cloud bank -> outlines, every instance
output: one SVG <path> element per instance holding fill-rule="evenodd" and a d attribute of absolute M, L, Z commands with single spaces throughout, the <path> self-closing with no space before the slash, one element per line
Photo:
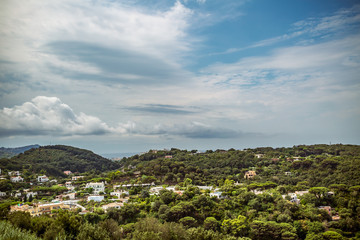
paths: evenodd
<path fill-rule="evenodd" d="M 55 97 L 38 96 L 27 102 L 19 106 L 15 106 L 12 108 L 5 108 L 0 111 L 0 121 L 2 124 L 0 127 L 0 137 L 19 135 L 31 136 L 38 135 L 52 135 L 65 136 L 88 135 L 104 135 L 108 134 L 127 135 L 160 136 L 182 136 L 188 138 L 231 138 L 243 136 L 242 132 L 223 128 L 214 128 L 209 125 L 197 122 L 192 122 L 185 124 L 159 124 L 152 126 L 142 124 L 138 125 L 134 122 L 129 121 L 128 123 L 120 124 L 116 127 L 111 127 L 97 117 L 88 115 L 84 113 L 76 114 L 68 105 L 63 103 L 59 98 Z M 166 108 L 174 106 L 163 105 Z"/>

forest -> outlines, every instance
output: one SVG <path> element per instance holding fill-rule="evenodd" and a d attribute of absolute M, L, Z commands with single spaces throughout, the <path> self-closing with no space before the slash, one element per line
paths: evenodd
<path fill-rule="evenodd" d="M 49 146 L 42 146 L 38 148 L 33 148 L 9 159 L 5 158 L 0 159 L 0 168 L 4 169 L 25 171 L 32 173 L 45 173 L 49 176 L 58 177 L 65 177 L 63 171 L 69 171 L 82 173 L 94 170 L 100 172 L 113 170 L 121 167 L 118 163 L 102 157 L 90 151 L 69 146 L 59 145 L 51 145 Z"/>
<path fill-rule="evenodd" d="M 286 148 L 261 148 L 238 150 L 232 149 L 201 152 L 176 149 L 162 150 L 151 150 L 146 153 L 122 159 L 118 169 L 100 172 L 92 171 L 85 173 L 86 177 L 81 183 L 88 181 L 106 181 L 108 184 L 104 202 L 83 202 L 88 212 L 80 215 L 78 210 L 73 211 L 57 210 L 51 215 L 32 217 L 27 212 L 9 212 L 9 205 L 23 203 L 17 199 L 9 199 L 0 203 L 0 231 L 3 239 L 150 239 L 208 239 L 241 239 L 245 240 L 288 239 L 324 240 L 333 239 L 360 239 L 360 145 L 323 145 L 303 145 Z M 105 204 L 111 202 L 109 192 L 116 184 L 133 184 L 129 189 L 129 200 L 119 209 L 111 209 L 104 211 L 101 207 Z M 136 185 L 143 183 L 151 183 L 164 188 L 157 194 L 152 194 L 149 187 Z M 221 196 L 214 196 L 209 189 L 205 190 L 199 186 L 211 186 L 221 192 Z M 243 178 L 248 170 L 257 172 L 253 178 Z M 291 194 L 297 191 L 303 193 L 296 202 Z M 62 189 L 53 187 L 43 188 L 47 191 L 62 191 Z M 165 189 L 173 185 L 180 193 Z M 66 181 L 66 177 L 58 176 L 59 181 Z"/>

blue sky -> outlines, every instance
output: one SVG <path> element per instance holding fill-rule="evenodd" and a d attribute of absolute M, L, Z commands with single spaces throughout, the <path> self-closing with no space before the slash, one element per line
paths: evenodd
<path fill-rule="evenodd" d="M 25 1 L 4 0 L 0 13 L 0 146 L 10 147 L 31 144 L 65 144 L 89 149 L 98 153 L 135 152 L 174 147 L 185 149 L 238 149 L 261 146 L 289 146 L 301 144 L 328 143 L 360 144 L 360 5 L 358 1 L 342 0 L 309 0 L 277 1 L 257 0 L 217 1 L 213 0 L 143 1 L 134 0 L 112 1 L 41 1 L 33 0 Z"/>

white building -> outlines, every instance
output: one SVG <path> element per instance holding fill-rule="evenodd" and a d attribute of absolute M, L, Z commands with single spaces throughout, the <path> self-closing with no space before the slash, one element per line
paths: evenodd
<path fill-rule="evenodd" d="M 73 176 L 72 179 L 72 181 L 76 181 L 81 179 L 85 177 L 83 176 Z"/>
<path fill-rule="evenodd" d="M 18 182 L 22 182 L 24 179 L 20 176 L 15 176 L 17 177 L 12 177 L 11 176 L 10 181 L 14 183 Z"/>
<path fill-rule="evenodd" d="M 91 201 L 92 200 L 96 202 L 102 202 L 100 201 L 104 200 L 104 196 L 100 196 L 96 195 L 97 196 L 88 196 L 87 201 Z"/>
<path fill-rule="evenodd" d="M 74 188 L 72 184 L 73 183 L 69 181 L 65 183 L 65 187 L 69 190 L 73 190 Z"/>
<path fill-rule="evenodd" d="M 93 193 L 95 194 L 99 194 L 100 192 L 104 192 L 105 190 L 105 186 L 104 182 L 99 182 L 101 183 L 96 182 L 94 183 L 90 182 L 92 183 L 87 183 L 85 187 L 86 188 L 91 188 L 93 189 Z"/>
<path fill-rule="evenodd" d="M 127 191 L 113 191 L 115 192 L 111 192 L 110 195 L 113 196 L 117 196 L 118 198 L 122 198 L 121 197 L 123 194 L 128 195 L 129 195 L 129 192 Z"/>
<path fill-rule="evenodd" d="M 211 186 L 196 186 L 201 190 L 210 190 L 214 187 Z"/>
<path fill-rule="evenodd" d="M 45 175 L 41 176 L 39 176 L 37 177 L 37 181 L 41 183 L 44 182 L 48 182 L 49 180 L 47 176 Z"/>
<path fill-rule="evenodd" d="M 0 197 L 2 197 L 6 196 L 6 192 L 0 192 Z"/>
<path fill-rule="evenodd" d="M 123 203 L 113 202 L 115 203 L 110 203 L 102 206 L 102 209 L 106 212 L 107 210 L 111 208 L 120 209 L 123 205 Z"/>
<path fill-rule="evenodd" d="M 210 193 L 210 197 L 212 197 L 223 198 L 222 193 L 223 192 L 213 192 L 215 193 Z"/>
<path fill-rule="evenodd" d="M 26 195 L 28 200 L 30 196 L 34 197 L 39 194 L 36 193 L 38 192 L 27 192 Z"/>

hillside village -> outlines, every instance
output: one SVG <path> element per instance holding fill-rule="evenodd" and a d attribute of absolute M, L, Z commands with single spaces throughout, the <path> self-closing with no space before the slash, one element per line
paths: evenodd
<path fill-rule="evenodd" d="M 204 152 L 173 149 L 169 150 L 151 150 L 146 153 L 121 160 L 121 169 L 105 172 L 75 172 L 64 169 L 61 176 L 42 173 L 31 173 L 26 169 L 10 169 L 2 168 L 0 174 L 0 209 L 1 217 L 13 221 L 15 214 L 26 214 L 35 219 L 44 216 L 51 216 L 54 220 L 65 211 L 80 217 L 86 222 L 90 217 L 113 218 L 119 225 L 124 224 L 136 223 L 146 216 L 151 216 L 164 222 L 180 222 L 187 230 L 191 227 L 201 227 L 227 236 L 244 237 L 249 236 L 253 239 L 264 239 L 259 232 L 254 232 L 251 227 L 267 224 L 280 229 L 277 236 L 283 239 L 281 234 L 285 234 L 279 224 L 288 224 L 286 228 L 291 230 L 292 239 L 305 239 L 308 234 L 317 236 L 326 230 L 334 229 L 344 237 L 354 237 L 358 226 L 356 222 L 360 214 L 355 206 L 360 206 L 359 197 L 353 197 L 360 193 L 359 178 L 354 177 L 360 165 L 358 161 L 359 157 L 358 148 L 339 147 L 341 151 L 334 150 L 330 153 L 318 150 L 321 155 L 306 154 L 302 151 L 278 150 L 266 148 L 239 150 L 220 150 Z M 336 159 L 351 159 L 353 169 L 347 169 L 353 180 L 346 185 L 340 181 L 348 181 L 342 175 L 338 176 L 335 169 L 348 162 L 336 162 Z M 322 171 L 317 166 L 334 168 L 330 171 L 326 170 L 327 174 L 331 173 L 332 182 L 325 184 L 311 178 L 315 170 L 321 177 Z M 244 231 L 234 232 L 226 227 L 227 222 L 241 217 L 247 218 Z M 296 225 L 299 220 L 305 224 L 318 224 L 319 230 L 311 231 Z M 216 221 L 216 227 L 208 228 L 205 219 Z M 122 231 L 122 236 L 133 236 Z M 355 204 L 351 210 L 346 204 Z M 197 203 L 201 198 L 204 203 Z M 188 207 L 193 210 L 186 212 Z M 222 210 L 216 214 L 216 209 Z M 355 221 L 349 226 L 349 221 Z"/>

